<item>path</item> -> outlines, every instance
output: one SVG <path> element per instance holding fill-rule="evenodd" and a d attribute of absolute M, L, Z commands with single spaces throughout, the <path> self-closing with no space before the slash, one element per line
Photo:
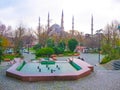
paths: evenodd
<path fill-rule="evenodd" d="M 92 54 L 86 53 L 82 53 L 81 52 L 80 57 L 84 58 L 85 61 L 90 64 L 94 66 L 95 70 L 105 70 L 105 68 L 101 65 L 98 63 L 98 54 Z M 66 59 L 70 57 L 67 57 L 57 57 L 57 60 L 68 60 Z M 71 57 L 76 58 L 78 58 L 78 56 L 71 56 Z M 101 60 L 103 58 L 102 54 L 101 56 Z"/>
<path fill-rule="evenodd" d="M 31 53 L 27 54 L 29 53 L 23 53 L 24 59 L 26 61 L 30 61 L 31 59 L 35 59 L 35 55 Z"/>

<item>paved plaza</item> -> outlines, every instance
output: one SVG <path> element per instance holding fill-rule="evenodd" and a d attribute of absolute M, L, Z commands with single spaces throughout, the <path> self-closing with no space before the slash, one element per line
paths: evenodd
<path fill-rule="evenodd" d="M 96 62 L 99 60 L 96 59 L 88 60 L 89 56 L 91 55 L 87 55 L 88 57 L 87 59 L 85 56 L 85 55 L 80 55 L 85 58 L 86 61 L 93 65 L 94 65 L 95 69 L 93 73 L 92 72 L 89 76 L 79 79 L 80 80 L 70 81 L 47 81 L 31 82 L 24 82 L 13 78 L 7 77 L 6 76 L 6 71 L 10 66 L 6 64 L 5 63 L 0 65 L 0 90 L 119 90 L 120 88 L 120 70 L 107 70 Z M 68 58 L 66 57 L 62 58 L 58 58 L 61 60 Z M 93 56 L 95 57 L 98 55 L 94 56 L 96 55 Z M 34 56 L 30 57 L 33 58 L 33 57 Z"/>

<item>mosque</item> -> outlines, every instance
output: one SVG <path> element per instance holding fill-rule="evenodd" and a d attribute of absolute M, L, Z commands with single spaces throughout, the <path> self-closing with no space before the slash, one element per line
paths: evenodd
<path fill-rule="evenodd" d="M 51 27 L 50 24 L 50 17 L 48 12 L 48 26 L 47 24 L 48 30 L 48 35 L 51 36 L 51 35 L 56 34 L 60 36 L 64 33 L 64 14 L 62 10 L 61 21 L 61 25 L 55 24 L 54 23 Z"/>
<path fill-rule="evenodd" d="M 55 34 L 59 35 L 60 36 L 64 36 L 61 34 L 65 33 L 64 28 L 64 14 L 62 9 L 61 20 L 61 25 L 58 24 L 54 24 L 50 26 L 50 16 L 48 12 L 47 26 L 47 32 L 49 36 L 51 36 Z M 88 35 L 93 36 L 93 15 L 91 15 L 91 34 Z M 74 35 L 74 15 L 72 18 L 72 25 L 71 23 L 72 27 L 72 35 Z M 40 17 L 39 19 L 39 28 L 40 26 Z"/>
<path fill-rule="evenodd" d="M 61 25 L 54 23 L 56 24 L 50 25 L 50 16 L 48 12 L 47 26 L 47 32 L 49 36 L 51 36 L 55 34 L 57 34 L 59 36 L 63 36 L 64 32 L 65 34 L 64 27 L 64 14 L 62 10 L 61 21 Z M 72 30 L 74 30 L 74 19 L 72 19 Z M 40 17 L 39 20 L 39 24 L 38 29 L 40 29 Z"/>

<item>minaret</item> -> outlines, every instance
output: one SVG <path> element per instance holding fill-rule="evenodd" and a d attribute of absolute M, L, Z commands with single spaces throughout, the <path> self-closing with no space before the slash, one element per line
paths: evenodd
<path fill-rule="evenodd" d="M 91 15 L 91 34 L 93 37 L 93 15 Z"/>
<path fill-rule="evenodd" d="M 38 28 L 38 32 L 40 32 L 40 26 L 41 28 L 40 22 L 40 18 L 39 16 Z"/>
<path fill-rule="evenodd" d="M 37 32 L 39 36 L 41 32 L 40 18 L 39 16 L 38 25 L 38 29 Z M 38 40 L 39 44 L 41 40 L 39 37 Z"/>
<path fill-rule="evenodd" d="M 62 11 L 61 22 L 61 30 L 64 31 L 64 18 L 63 9 Z"/>
<path fill-rule="evenodd" d="M 48 18 L 47 23 L 48 21 L 47 28 L 47 30 L 49 34 L 50 22 L 49 11 L 48 13 Z"/>
<path fill-rule="evenodd" d="M 74 16 L 72 16 L 72 36 L 74 36 Z"/>

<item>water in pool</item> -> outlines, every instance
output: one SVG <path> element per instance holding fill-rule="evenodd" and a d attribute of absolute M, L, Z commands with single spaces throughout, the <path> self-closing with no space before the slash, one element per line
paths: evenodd
<path fill-rule="evenodd" d="M 48 73 L 58 73 L 56 74 L 63 73 L 67 73 L 76 71 L 76 69 L 72 66 L 70 66 L 72 65 L 66 62 L 62 63 L 64 62 L 59 62 L 54 64 L 48 65 L 43 65 L 39 63 L 28 63 L 19 71 L 30 74 L 44 73 L 46 74 L 46 73 L 50 74 Z"/>

